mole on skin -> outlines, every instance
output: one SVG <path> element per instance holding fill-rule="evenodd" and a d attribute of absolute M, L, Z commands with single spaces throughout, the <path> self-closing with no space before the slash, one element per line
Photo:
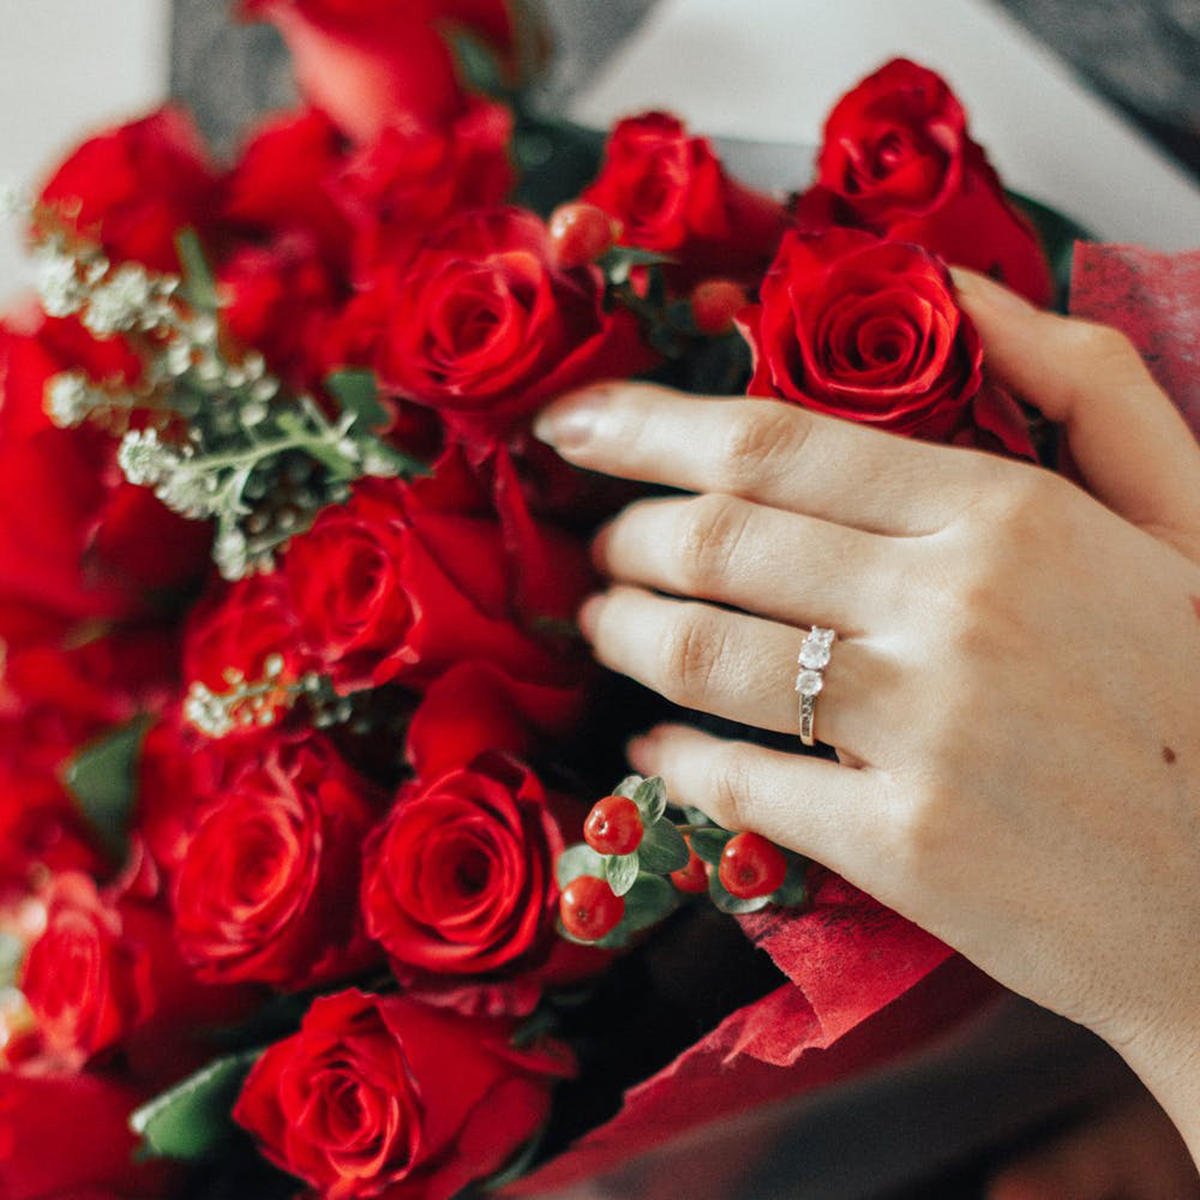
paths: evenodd
<path fill-rule="evenodd" d="M 1162 756 L 1164 761 L 1168 764 L 1174 764 L 1177 758 L 1177 754 L 1171 747 L 1164 745 L 1162 749 Z"/>

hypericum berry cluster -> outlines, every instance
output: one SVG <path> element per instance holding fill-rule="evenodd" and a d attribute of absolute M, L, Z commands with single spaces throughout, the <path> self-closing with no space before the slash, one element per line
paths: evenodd
<path fill-rule="evenodd" d="M 687 810 L 692 823 L 677 825 L 667 814 L 667 793 L 662 779 L 629 776 L 611 794 L 595 803 L 584 824 L 584 842 L 567 848 L 559 857 L 556 869 L 560 890 L 561 929 L 568 939 L 615 949 L 627 945 L 632 937 L 664 919 L 680 905 L 683 896 L 707 893 L 720 910 L 735 914 L 753 912 L 771 903 L 790 908 L 806 903 L 806 860 L 753 832 L 733 833 L 711 824 L 696 810 Z"/>
<path fill-rule="evenodd" d="M 178 241 L 184 276 L 154 273 L 135 263 L 112 264 L 98 247 L 72 237 L 45 215 L 38 224 L 38 276 L 43 308 L 53 317 L 75 316 L 97 337 L 123 336 L 143 361 L 139 382 L 91 379 L 80 371 L 65 372 L 48 381 L 44 406 L 53 423 L 69 429 L 89 420 L 122 438 L 117 461 L 131 484 L 150 487 L 167 507 L 185 517 L 217 522 L 212 555 L 224 578 L 232 580 L 272 567 L 276 550 L 308 526 L 321 507 L 346 499 L 348 482 L 366 476 L 411 475 L 423 467 L 373 433 L 386 416 L 377 401 L 374 377 L 366 371 L 342 371 L 325 382 L 341 412 L 330 417 L 312 395 L 293 394 L 267 369 L 262 354 L 233 345 L 220 321 L 221 299 L 195 235 L 185 232 Z"/>

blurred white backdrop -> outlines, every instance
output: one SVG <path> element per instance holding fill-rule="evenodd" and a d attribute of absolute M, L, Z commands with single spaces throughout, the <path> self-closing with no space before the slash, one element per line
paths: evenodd
<path fill-rule="evenodd" d="M 168 86 L 169 0 L 0 0 L 0 179 L 0 184 L 33 187 L 56 160 L 89 132 L 138 114 L 162 101 Z M 15 224 L 8 221 L 0 230 L 0 301 L 10 300 L 28 286 L 30 277 Z"/>

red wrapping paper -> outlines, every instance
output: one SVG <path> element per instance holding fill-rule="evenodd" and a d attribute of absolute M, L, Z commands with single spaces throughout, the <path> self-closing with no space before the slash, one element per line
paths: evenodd
<path fill-rule="evenodd" d="M 773 911 L 740 919 L 747 937 L 767 952 L 791 982 L 734 1013 L 660 1072 L 628 1091 L 621 1112 L 550 1163 L 505 1191 L 511 1195 L 534 1195 L 594 1178 L 665 1144 L 724 1146 L 723 1136 L 732 1129 L 742 1158 L 754 1154 L 755 1131 L 738 1127 L 734 1119 L 773 1102 L 802 1095 L 866 1071 L 930 1043 L 976 1011 L 1002 989 L 934 938 L 831 874 L 821 881 L 811 907 L 802 913 Z M 1136 247 L 1077 244 L 1070 311 L 1120 328 L 1133 340 L 1156 378 L 1177 403 L 1194 430 L 1200 432 L 1200 251 L 1168 256 Z M 643 1200 L 655 1200 L 664 1184 L 672 1197 L 685 1193 L 695 1200 L 720 1195 L 725 1183 L 721 1154 L 673 1154 L 671 1170 L 649 1175 Z"/>
<path fill-rule="evenodd" d="M 1153 375 L 1182 412 L 1194 432 L 1200 433 L 1200 249 L 1173 255 L 1159 253 L 1137 246 L 1082 244 L 1075 245 L 1070 305 L 1072 314 L 1118 327 L 1133 341 Z"/>

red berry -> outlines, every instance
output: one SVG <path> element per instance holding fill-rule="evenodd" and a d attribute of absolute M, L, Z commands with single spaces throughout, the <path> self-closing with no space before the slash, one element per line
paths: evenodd
<path fill-rule="evenodd" d="M 756 833 L 744 832 L 736 835 L 726 844 L 721 856 L 718 872 L 719 881 L 731 895 L 744 899 L 752 899 L 771 894 L 783 884 L 787 871 L 787 861 L 782 851 L 767 839 Z"/>
<path fill-rule="evenodd" d="M 707 865 L 694 851 L 685 835 L 689 848 L 689 860 L 686 866 L 670 873 L 670 878 L 675 887 L 681 892 L 698 894 L 708 891 L 708 876 Z"/>
<path fill-rule="evenodd" d="M 619 924 L 625 912 L 625 899 L 614 894 L 607 882 L 593 876 L 582 875 L 571 881 L 562 892 L 560 903 L 560 913 L 564 929 L 574 937 L 582 941 L 596 941 L 602 938 Z"/>
<path fill-rule="evenodd" d="M 642 840 L 644 832 L 640 810 L 630 798 L 619 796 L 609 796 L 600 800 L 591 810 L 584 825 L 584 838 L 589 845 L 600 854 L 613 855 L 622 855 L 630 853 L 638 847 Z"/>
<path fill-rule="evenodd" d="M 729 332 L 733 327 L 734 319 L 739 311 L 748 303 L 746 292 L 739 284 L 727 279 L 710 279 L 697 285 L 691 296 L 693 318 L 700 333 L 709 336 L 719 336 Z"/>
<path fill-rule="evenodd" d="M 582 266 L 594 261 L 611 249 L 615 240 L 614 222 L 610 215 L 595 205 L 584 202 L 571 202 L 558 207 L 551 216 L 548 227 L 553 257 L 561 268 L 570 269 Z"/>

